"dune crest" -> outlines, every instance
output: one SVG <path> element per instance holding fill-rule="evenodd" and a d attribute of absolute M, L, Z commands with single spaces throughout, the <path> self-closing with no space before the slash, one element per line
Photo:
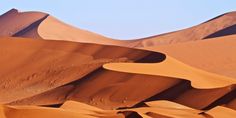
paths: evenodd
<path fill-rule="evenodd" d="M 234 84 L 236 84 L 236 80 L 235 79 L 218 75 L 204 71 L 188 66 L 182 63 L 177 61 L 171 57 L 167 57 L 163 62 L 152 64 L 147 64 L 127 63 L 116 63 L 106 64 L 102 66 L 105 68 L 111 70 L 123 72 L 134 73 L 144 74 L 153 75 L 164 76 L 176 78 L 182 78 L 191 81 L 192 86 L 196 88 L 206 88 L 204 89 L 211 88 L 216 88 L 228 86 Z"/>

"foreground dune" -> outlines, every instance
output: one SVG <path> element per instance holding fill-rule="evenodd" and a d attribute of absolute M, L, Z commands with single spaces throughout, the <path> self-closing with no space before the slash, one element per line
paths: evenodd
<path fill-rule="evenodd" d="M 21 38 L 20 40 L 8 40 L 11 39 L 19 39 L 17 38 L 7 38 L 0 40 L 0 44 L 2 48 L 2 61 L 0 61 L 3 65 L 1 67 L 3 80 L 2 84 L 6 83 L 11 86 L 3 88 L 1 94 L 7 96 L 1 96 L 0 98 L 2 103 L 7 103 L 13 105 L 55 105 L 62 104 L 67 100 L 73 100 L 82 102 L 105 109 L 112 109 L 136 106 L 138 106 L 146 101 L 164 99 L 174 101 L 198 109 L 210 108 L 213 106 L 218 105 L 217 101 L 220 99 L 226 100 L 231 98 L 226 96 L 233 94 L 234 86 L 229 86 L 220 88 L 204 89 L 196 89 L 191 87 L 190 83 L 182 78 L 181 79 L 165 76 L 153 76 L 149 75 L 125 73 L 107 70 L 101 68 L 103 63 L 120 61 L 151 62 L 160 62 L 165 60 L 166 56 L 160 53 L 112 46 L 66 42 L 60 41 L 38 40 L 25 39 Z M 11 66 L 4 61 L 12 59 L 18 53 L 18 61 L 13 61 Z M 37 74 L 31 77 L 35 71 L 40 72 L 42 69 L 42 73 L 49 69 L 48 74 Z M 19 88 L 17 84 L 25 78 L 31 78 L 23 81 Z M 12 67 L 17 68 L 22 68 L 18 71 L 11 71 Z M 18 66 L 30 62 L 31 64 L 24 67 Z M 10 77 L 14 77 L 15 79 L 8 82 Z M 52 56 L 52 58 L 43 58 L 48 55 Z M 17 76 L 19 72 L 23 76 Z M 225 101 L 225 104 L 229 103 L 231 101 Z M 231 103 L 230 108 L 236 105 L 232 104 Z M 174 64 L 171 68 L 177 67 Z M 131 94 L 129 90 L 134 90 Z M 46 76 L 47 81 L 43 80 Z M 33 63 L 32 61 L 37 61 L 37 63 Z M 83 71 L 77 71 L 83 68 Z M 85 63 L 82 59 L 86 59 Z M 49 66 L 52 62 L 53 66 Z M 38 68 L 37 64 L 41 64 Z M 65 65 L 66 70 L 63 69 Z M 195 103 L 196 100 L 200 102 Z M 89 51 L 86 49 L 92 49 Z M 111 53 L 115 51 L 117 53 Z M 77 58 L 81 60 L 79 62 Z M 10 74 L 6 74 L 7 71 Z M 51 51 L 54 52 L 52 55 Z"/>
<path fill-rule="evenodd" d="M 46 117 L 51 117 L 66 118 L 64 117 L 73 118 L 98 118 L 96 117 L 103 118 L 141 118 L 139 117 L 148 118 L 173 118 L 171 117 L 178 118 L 214 118 L 230 118 L 236 114 L 236 112 L 235 111 L 224 107 L 218 106 L 210 110 L 206 111 L 197 110 L 192 108 L 187 107 L 179 104 L 167 101 L 154 101 L 146 103 L 145 102 L 145 106 L 134 108 L 130 108 L 119 110 L 103 110 L 86 104 L 72 101 L 67 101 L 59 108 L 48 108 L 44 107 L 26 106 L 8 106 L 2 105 L 1 108 L 1 118 L 29 118 L 33 117 L 37 118 Z"/>

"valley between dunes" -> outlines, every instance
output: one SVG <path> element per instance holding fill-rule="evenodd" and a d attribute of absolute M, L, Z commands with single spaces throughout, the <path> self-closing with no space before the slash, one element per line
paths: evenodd
<path fill-rule="evenodd" d="M 20 12 L 15 9 L 13 9 L 0 16 L 0 108 L 0 118 L 49 118 L 53 117 L 62 118 L 233 118 L 236 114 L 236 36 L 236 13 L 232 12 L 221 15 L 208 21 L 193 27 L 169 33 L 139 39 L 127 40 L 121 40 L 113 39 L 94 33 L 68 25 L 46 13 L 38 12 Z"/>

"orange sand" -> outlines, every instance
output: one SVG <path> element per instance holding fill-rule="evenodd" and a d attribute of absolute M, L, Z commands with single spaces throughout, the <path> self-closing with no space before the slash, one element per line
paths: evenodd
<path fill-rule="evenodd" d="M 158 118 L 231 118 L 235 116 L 236 104 L 235 70 L 236 64 L 235 47 L 236 43 L 235 39 L 236 13 L 234 12 L 227 13 L 196 26 L 178 31 L 136 40 L 123 41 L 113 39 L 71 26 L 62 22 L 46 13 L 36 12 L 19 12 L 17 9 L 13 9 L 8 12 L 0 16 L 0 90 L 0 118 L 49 118 L 53 117 L 62 118 Z"/>

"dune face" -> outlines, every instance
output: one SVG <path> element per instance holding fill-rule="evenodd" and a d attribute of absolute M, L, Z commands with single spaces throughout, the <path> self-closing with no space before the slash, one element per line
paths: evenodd
<path fill-rule="evenodd" d="M 235 33 L 236 13 L 232 12 L 224 14 L 201 24 L 190 28 L 174 32 L 137 40 L 124 41 L 112 39 L 84 30 L 66 24 L 48 14 L 39 12 L 20 12 L 15 9 L 13 9 L 0 16 L 0 105 L 0 118 L 47 118 L 51 117 L 64 118 L 232 118 L 235 116 L 236 104 L 236 58 L 235 54 L 236 48 Z"/>

